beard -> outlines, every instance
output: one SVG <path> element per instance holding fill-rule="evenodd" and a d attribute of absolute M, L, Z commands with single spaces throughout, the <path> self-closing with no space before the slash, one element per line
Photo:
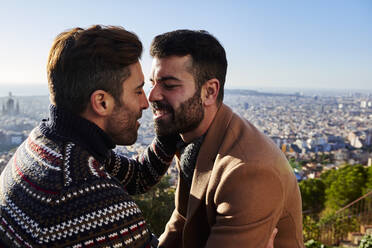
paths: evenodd
<path fill-rule="evenodd" d="M 106 133 L 108 134 L 115 144 L 120 145 L 130 145 L 134 144 L 137 139 L 139 126 L 137 124 L 137 120 L 141 117 L 141 113 L 135 113 L 124 106 L 124 103 L 119 106 L 115 105 L 113 112 L 107 120 L 106 125 Z"/>
<path fill-rule="evenodd" d="M 201 90 L 197 90 L 193 96 L 181 103 L 177 109 L 174 109 L 169 103 L 157 101 L 152 103 L 152 108 L 159 110 L 165 110 L 171 114 L 171 118 L 155 120 L 155 131 L 158 136 L 164 136 L 179 133 L 186 133 L 195 129 L 196 129 L 204 117 L 204 110 L 200 96 Z"/>

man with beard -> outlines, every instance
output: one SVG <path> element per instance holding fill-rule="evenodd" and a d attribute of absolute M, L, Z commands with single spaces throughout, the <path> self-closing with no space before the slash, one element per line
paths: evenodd
<path fill-rule="evenodd" d="M 144 248 L 150 247 L 151 235 L 140 210 L 128 194 L 142 193 L 158 182 L 167 169 L 174 155 L 177 136 L 157 137 L 145 152 L 135 160 L 118 154 L 112 150 L 116 145 L 132 145 L 136 140 L 142 110 L 148 108 L 148 103 L 143 90 L 144 78 L 139 61 L 142 51 L 142 45 L 137 36 L 119 27 L 94 26 L 87 29 L 75 28 L 58 35 L 54 42 L 49 55 L 47 67 L 51 103 L 49 120 L 44 120 L 32 131 L 27 139 L 17 150 L 2 173 L 0 179 L 0 247 L 129 247 Z"/>
<path fill-rule="evenodd" d="M 227 65 L 226 55 L 223 47 L 213 36 L 204 31 L 177 30 L 154 37 L 150 51 L 153 60 L 151 76 L 152 88 L 149 97 L 153 110 L 156 131 L 158 135 L 165 135 L 175 132 L 180 133 L 183 142 L 178 143 L 177 164 L 179 175 L 175 201 L 176 207 L 160 239 L 160 246 L 166 248 L 181 247 L 186 248 L 209 247 L 213 248 L 240 247 L 250 247 L 254 248 L 265 247 L 274 229 L 279 229 L 274 243 L 276 248 L 303 247 L 301 205 L 300 194 L 296 179 L 285 157 L 270 139 L 257 130 L 254 126 L 234 113 L 222 102 Z"/>

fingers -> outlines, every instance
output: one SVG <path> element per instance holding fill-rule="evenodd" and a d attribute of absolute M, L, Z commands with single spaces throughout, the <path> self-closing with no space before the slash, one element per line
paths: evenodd
<path fill-rule="evenodd" d="M 268 244 L 266 248 L 274 248 L 274 241 L 275 237 L 278 232 L 278 230 L 279 229 L 275 228 L 272 233 L 269 240 Z"/>

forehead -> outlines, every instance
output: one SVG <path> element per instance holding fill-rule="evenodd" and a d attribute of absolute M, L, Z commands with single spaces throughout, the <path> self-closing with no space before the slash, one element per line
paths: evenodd
<path fill-rule="evenodd" d="M 152 62 L 152 75 L 158 77 L 177 74 L 188 73 L 190 74 L 192 70 L 192 59 L 190 55 L 186 55 L 184 56 L 172 56 L 161 58 L 155 57 Z"/>
<path fill-rule="evenodd" d="M 130 75 L 123 83 L 124 85 L 124 87 L 136 87 L 140 85 L 144 82 L 144 77 L 141 66 L 139 62 L 137 62 L 134 64 L 129 65 Z"/>

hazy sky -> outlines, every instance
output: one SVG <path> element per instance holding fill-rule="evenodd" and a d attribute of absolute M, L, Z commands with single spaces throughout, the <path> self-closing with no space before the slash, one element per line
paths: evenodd
<path fill-rule="evenodd" d="M 144 53 L 142 57 L 143 71 L 147 79 L 150 71 L 151 59 L 148 54 L 150 42 L 155 35 L 180 28 L 207 30 L 218 38 L 225 48 L 229 64 L 226 88 L 275 87 L 357 89 L 372 89 L 372 0 L 299 1 L 181 1 L 113 1 L 56 1 L 50 0 L 0 1 L 0 84 L 42 83 L 46 85 L 46 61 L 49 50 L 56 35 L 65 30 L 76 26 L 87 27 L 93 24 L 119 25 L 138 34 L 144 45 Z"/>

